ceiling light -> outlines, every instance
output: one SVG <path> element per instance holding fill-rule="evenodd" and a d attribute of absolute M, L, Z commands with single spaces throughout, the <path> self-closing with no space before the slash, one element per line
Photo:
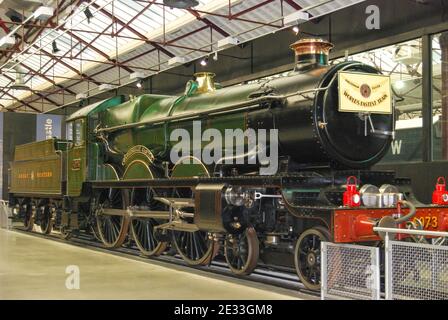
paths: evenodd
<path fill-rule="evenodd" d="M 140 80 L 144 78 L 145 78 L 145 74 L 142 72 L 136 71 L 138 72 L 134 72 L 129 75 L 130 80 Z"/>
<path fill-rule="evenodd" d="M 16 73 L 15 78 L 15 82 L 10 87 L 11 89 L 20 90 L 29 90 L 30 88 L 25 82 L 24 77 L 26 72 L 21 67 L 17 66 L 14 67 Z"/>
<path fill-rule="evenodd" d="M 90 23 L 90 19 L 94 17 L 92 13 L 89 8 L 90 7 L 86 7 L 84 10 L 84 13 L 87 19 L 88 23 Z"/>
<path fill-rule="evenodd" d="M 55 54 L 59 52 L 61 50 L 57 47 L 57 43 L 55 39 L 52 43 L 52 53 Z"/>
<path fill-rule="evenodd" d="M 188 9 L 196 6 L 200 4 L 199 3 L 197 0 L 163 0 L 163 3 L 168 6 L 172 8 L 184 9 Z"/>
<path fill-rule="evenodd" d="M 218 52 L 215 52 L 213 56 L 213 60 L 216 61 L 218 61 Z"/>
<path fill-rule="evenodd" d="M 226 49 L 240 44 L 240 42 L 237 38 L 229 36 L 230 37 L 227 37 L 218 41 L 217 45 L 219 49 Z"/>
<path fill-rule="evenodd" d="M 295 34 L 298 35 L 300 31 L 299 25 L 297 25 L 292 28 L 292 29 Z"/>
<path fill-rule="evenodd" d="M 5 49 L 12 46 L 16 43 L 15 38 L 11 36 L 5 36 L 0 39 L 0 49 Z"/>
<path fill-rule="evenodd" d="M 177 56 L 170 59 L 169 58 L 168 64 L 169 66 L 173 66 L 182 65 L 186 63 L 187 62 L 185 58 Z"/>
<path fill-rule="evenodd" d="M 40 6 L 33 14 L 34 18 L 38 20 L 44 21 L 47 20 L 52 17 L 54 13 L 54 9 L 52 7 Z"/>
<path fill-rule="evenodd" d="M 116 89 L 116 86 L 111 84 L 101 84 L 98 88 L 99 91 L 107 91 L 111 90 Z"/>
<path fill-rule="evenodd" d="M 75 97 L 76 100 L 81 100 L 89 98 L 87 97 L 89 96 L 85 93 L 78 93 Z"/>
<path fill-rule="evenodd" d="M 200 62 L 200 65 L 204 67 L 208 65 L 208 59 L 209 61 L 208 57 L 203 58 Z"/>
<path fill-rule="evenodd" d="M 308 21 L 310 17 L 309 14 L 309 13 L 301 11 L 297 11 L 293 13 L 284 17 L 284 25 L 286 26 L 290 26 L 298 24 L 304 22 Z"/>
<path fill-rule="evenodd" d="M 143 87 L 143 82 L 144 81 L 141 80 L 137 81 L 136 85 L 138 89 L 142 89 Z"/>

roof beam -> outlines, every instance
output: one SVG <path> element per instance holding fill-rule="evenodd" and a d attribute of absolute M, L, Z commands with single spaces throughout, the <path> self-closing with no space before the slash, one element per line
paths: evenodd
<path fill-rule="evenodd" d="M 9 91 L 4 91 L 4 93 L 8 96 L 12 98 L 23 105 L 24 105 L 34 110 L 39 113 L 43 113 L 41 112 L 43 111 L 36 108 L 27 102 L 23 100 L 19 99 L 13 95 L 8 92 Z M 9 111 L 23 107 L 24 106 L 20 106 L 13 109 L 9 108 L 5 108 Z"/>
<path fill-rule="evenodd" d="M 293 0 L 283 0 L 287 3 L 292 7 L 297 10 L 301 10 L 304 9 Z"/>
<path fill-rule="evenodd" d="M 188 9 L 186 10 L 194 16 L 195 16 L 197 20 L 199 20 L 203 22 L 210 27 L 225 37 L 229 37 L 231 35 L 215 24 L 207 18 L 203 17 L 201 17 L 200 12 L 199 14 L 196 10 L 190 9 Z"/>
<path fill-rule="evenodd" d="M 23 63 L 20 63 L 21 67 L 22 66 L 31 72 L 35 73 L 38 76 L 46 80 L 51 83 L 55 86 L 59 87 L 59 88 L 63 89 L 71 94 L 76 95 L 76 93 L 69 89 L 64 87 L 60 84 L 58 84 L 52 79 L 47 76 L 46 75 L 36 71 L 27 65 Z"/>
<path fill-rule="evenodd" d="M 99 10 L 102 13 L 108 17 L 113 21 L 115 21 L 123 27 L 127 29 L 139 37 L 147 43 L 153 46 L 162 52 L 166 55 L 170 57 L 174 57 L 175 55 L 161 45 L 156 42 L 151 40 L 138 31 L 136 30 L 127 23 L 118 18 L 105 9 L 100 7 L 97 3 L 92 3 L 92 6 Z M 85 1 L 90 2 L 90 0 Z"/>
<path fill-rule="evenodd" d="M 130 25 L 132 23 L 147 10 L 153 5 L 156 0 L 152 0 L 138 13 L 130 20 L 127 23 L 127 25 Z M 125 28 L 125 26 L 121 26 L 121 27 L 116 33 L 116 35 L 120 34 Z"/>
<path fill-rule="evenodd" d="M 204 26 L 185 35 L 182 35 L 176 38 L 169 41 L 170 42 L 174 42 L 184 38 L 190 35 L 203 30 L 209 28 L 209 26 Z M 142 56 L 150 53 L 158 49 L 154 48 L 153 48 L 152 49 L 130 58 L 122 62 L 123 63 L 128 63 Z M 89 76 L 95 76 L 110 70 L 116 65 L 113 65 L 109 67 L 92 74 Z M 66 87 L 70 88 L 82 82 L 83 81 L 78 81 L 74 83 Z M 49 96 L 56 93 L 60 91 L 60 89 L 59 89 L 47 94 L 44 96 Z M 33 102 L 39 100 L 37 99 L 30 101 Z"/>
<path fill-rule="evenodd" d="M 32 93 L 37 95 L 46 100 L 52 104 L 56 106 L 58 106 L 60 105 L 51 99 L 47 97 L 46 97 L 41 93 L 35 90 L 31 89 Z M 3 74 L 6 78 L 13 82 L 14 80 L 13 78 L 6 74 Z"/>
<path fill-rule="evenodd" d="M 261 2 L 251 7 L 241 11 L 235 14 L 231 14 L 230 19 L 233 19 L 259 8 L 275 1 L 277 0 L 267 0 L 262 2 Z"/>
<path fill-rule="evenodd" d="M 130 68 L 126 66 L 121 65 L 116 59 L 112 59 L 111 57 L 95 46 L 89 43 L 75 34 L 70 31 L 67 31 L 67 35 L 68 34 L 78 41 L 87 46 L 105 58 L 109 61 L 113 63 L 117 66 L 122 68 L 130 73 L 131 73 L 135 72 Z"/>

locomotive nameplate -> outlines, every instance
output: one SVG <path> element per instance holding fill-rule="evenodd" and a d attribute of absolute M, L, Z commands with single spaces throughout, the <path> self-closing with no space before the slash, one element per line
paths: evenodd
<path fill-rule="evenodd" d="M 367 113 L 390 114 L 392 113 L 391 84 L 389 76 L 375 74 L 371 74 L 350 72 L 339 72 L 338 76 L 339 88 L 339 112 L 358 112 Z"/>

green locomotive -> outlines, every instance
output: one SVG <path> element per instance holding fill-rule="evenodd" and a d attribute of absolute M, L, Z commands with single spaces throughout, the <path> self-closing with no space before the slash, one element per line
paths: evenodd
<path fill-rule="evenodd" d="M 391 172 L 372 172 L 367 169 L 380 160 L 388 150 L 394 131 L 394 123 L 389 80 L 372 67 L 356 62 L 345 62 L 330 67 L 327 63 L 331 44 L 323 40 L 303 39 L 292 45 L 296 55 L 296 68 L 287 77 L 225 88 L 214 82 L 214 74 L 201 72 L 188 82 L 183 96 L 167 96 L 147 94 L 128 100 L 122 95 L 83 108 L 71 115 L 66 121 L 74 135 L 66 141 L 55 139 L 17 147 L 11 175 L 10 202 L 23 217 L 25 228 L 31 231 L 36 223 L 45 234 L 57 228 L 65 238 L 83 232 L 91 233 L 108 248 L 116 248 L 126 243 L 137 246 L 145 256 L 155 256 L 175 251 L 191 265 L 207 265 L 216 255 L 223 255 L 232 271 L 241 275 L 250 274 L 261 260 L 264 264 L 295 268 L 301 280 L 309 288 L 318 290 L 320 276 L 319 241 L 352 242 L 376 241 L 381 238 L 371 230 L 366 232 L 360 226 L 379 223 L 381 218 L 395 213 L 397 204 L 402 197 L 418 206 L 406 181 L 395 177 Z M 200 158 L 201 152 L 210 144 L 195 132 L 195 125 L 200 125 L 202 132 L 210 128 L 225 139 L 229 129 L 240 132 L 276 129 L 278 141 L 270 137 L 265 144 L 257 144 L 251 149 L 249 139 L 233 136 L 240 142 L 225 149 L 213 163 L 207 163 Z M 178 142 L 171 139 L 180 128 L 189 134 L 190 153 L 172 161 L 173 150 Z M 278 168 L 274 174 L 262 175 L 261 170 L 266 164 L 256 157 L 262 152 L 278 153 Z M 355 193 L 346 195 L 349 176 L 355 176 Z M 381 202 L 383 189 L 377 187 L 389 184 L 387 205 Z M 371 186 L 367 199 L 359 188 L 362 184 Z M 429 215 L 424 206 L 419 208 L 418 214 Z M 379 200 L 373 204 L 366 200 L 372 197 Z M 240 155 L 229 151 L 244 150 Z M 438 228 L 447 229 L 443 223 Z M 358 220 L 362 216 L 369 221 Z"/>

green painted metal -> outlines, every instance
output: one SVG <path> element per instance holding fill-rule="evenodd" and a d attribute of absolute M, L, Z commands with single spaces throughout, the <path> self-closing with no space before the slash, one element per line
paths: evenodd
<path fill-rule="evenodd" d="M 136 160 L 129 164 L 129 165 L 126 169 L 123 179 L 127 180 L 131 180 L 148 178 L 152 178 L 151 175 L 151 171 L 149 167 L 144 161 L 140 160 Z"/>
<path fill-rule="evenodd" d="M 83 118 L 79 118 L 75 120 L 81 123 L 81 128 L 83 133 L 81 138 L 79 142 L 74 141 L 68 151 L 67 158 L 67 178 L 68 176 L 67 185 L 67 195 L 75 197 L 76 196 L 80 196 L 82 191 L 82 185 L 86 179 L 87 163 L 86 159 L 87 155 L 86 138 L 86 120 Z"/>
<path fill-rule="evenodd" d="M 259 84 L 227 88 L 208 93 L 197 94 L 190 92 L 180 97 L 153 95 L 144 95 L 115 107 L 102 110 L 98 114 L 102 127 L 112 127 L 126 124 L 143 122 L 151 120 L 162 120 L 159 124 L 148 126 L 136 126 L 130 129 L 120 130 L 109 135 L 108 139 L 113 150 L 121 154 L 126 154 L 131 146 L 138 145 L 143 145 L 150 149 L 156 157 L 166 159 L 172 146 L 178 142 L 170 142 L 169 138 L 173 130 L 180 128 L 186 129 L 192 137 L 193 127 L 191 119 L 183 121 L 173 122 L 164 121 L 166 117 L 180 115 L 198 111 L 226 107 L 249 99 L 249 95 L 259 88 Z M 208 119 L 202 119 L 201 124 L 202 130 L 209 128 L 214 128 L 220 131 L 224 137 L 225 129 L 246 129 L 246 112 L 234 113 L 236 114 L 218 116 Z M 191 145 L 199 145 L 203 147 L 206 143 L 197 144 L 192 141 Z"/>
<path fill-rule="evenodd" d="M 96 113 L 100 112 L 106 109 L 120 104 L 124 102 L 125 101 L 125 97 L 124 95 L 120 95 L 115 97 L 103 100 L 93 104 L 87 106 L 75 112 L 66 119 L 66 123 L 80 118 L 84 118 Z"/>
<path fill-rule="evenodd" d="M 113 166 L 109 164 L 104 164 L 106 165 L 102 165 L 99 170 L 100 172 L 96 180 L 113 181 L 119 180 L 119 177 L 117 172 Z"/>
<path fill-rule="evenodd" d="M 53 196 L 62 194 L 62 153 L 65 151 L 67 143 L 65 140 L 55 139 L 50 139 L 43 141 L 35 142 L 17 146 L 15 150 L 14 160 L 11 164 L 11 170 L 10 193 L 21 194 L 36 194 Z"/>
<path fill-rule="evenodd" d="M 121 95 L 116 97 L 104 100 L 89 106 L 85 107 L 71 115 L 66 121 L 73 123 L 82 122 L 82 141 L 73 143 L 67 152 L 67 195 L 72 196 L 77 196 L 81 195 L 83 183 L 87 181 L 102 179 L 106 179 L 117 180 L 117 175 L 115 169 L 104 164 L 104 156 L 95 135 L 94 130 L 98 122 L 96 121 L 98 112 L 102 112 L 108 109 L 125 105 L 125 97 Z M 73 138 L 76 141 L 76 132 Z M 120 112 L 123 113 L 123 108 Z"/>
<path fill-rule="evenodd" d="M 190 159 L 185 159 L 185 163 L 181 161 L 177 164 L 175 166 L 172 171 L 171 176 L 172 178 L 195 177 L 208 177 L 210 176 L 208 168 L 207 168 L 201 163 L 199 161 L 192 158 L 188 158 Z"/>

